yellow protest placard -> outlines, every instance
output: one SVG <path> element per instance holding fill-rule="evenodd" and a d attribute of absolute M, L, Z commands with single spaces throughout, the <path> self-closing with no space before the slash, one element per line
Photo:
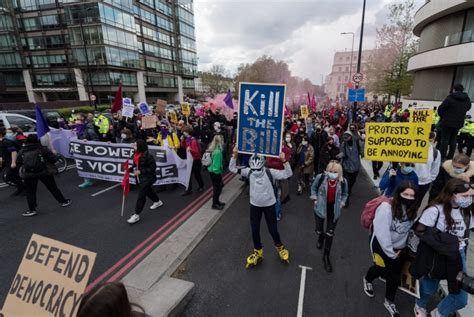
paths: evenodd
<path fill-rule="evenodd" d="M 191 114 L 190 107 L 189 103 L 185 103 L 181 104 L 181 111 L 186 117 L 190 115 Z"/>
<path fill-rule="evenodd" d="M 37 317 L 48 316 L 76 316 L 83 293 L 87 285 L 96 257 L 95 253 L 39 235 L 33 233 L 20 265 L 11 285 L 2 312 L 5 317 L 16 316 L 33 316 Z"/>
<path fill-rule="evenodd" d="M 178 123 L 177 115 L 176 112 L 172 111 L 169 112 L 170 120 L 171 122 L 175 124 Z"/>
<path fill-rule="evenodd" d="M 376 161 L 400 162 L 417 163 L 426 163 L 428 160 L 429 136 L 431 126 L 427 124 L 413 123 L 367 123 L 365 129 L 366 133 L 365 146 L 365 159 Z"/>
<path fill-rule="evenodd" d="M 429 125 L 431 126 L 433 119 L 433 110 L 431 109 L 416 109 L 411 112 L 410 117 L 410 123 L 425 124 Z"/>
<path fill-rule="evenodd" d="M 309 112 L 308 105 L 303 105 L 300 107 L 301 117 L 305 119 L 308 118 L 309 114 Z"/>

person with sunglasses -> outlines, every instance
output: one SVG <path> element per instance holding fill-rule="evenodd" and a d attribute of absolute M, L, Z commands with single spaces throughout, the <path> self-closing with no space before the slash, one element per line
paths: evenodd
<path fill-rule="evenodd" d="M 407 181 L 412 183 L 418 186 L 419 180 L 417 175 L 415 171 L 415 164 L 411 163 L 400 163 L 395 169 L 393 165 L 384 173 L 379 185 L 380 190 L 384 195 L 388 197 L 392 197 L 395 190 L 402 182 Z"/>

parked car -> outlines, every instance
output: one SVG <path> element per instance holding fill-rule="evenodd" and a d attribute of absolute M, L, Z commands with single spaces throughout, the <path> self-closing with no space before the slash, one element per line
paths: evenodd
<path fill-rule="evenodd" d="M 42 109 L 42 112 L 49 126 L 55 128 L 59 128 L 59 125 L 57 121 L 58 118 L 63 118 L 66 122 L 67 120 L 56 110 Z M 15 114 L 22 115 L 30 118 L 34 120 L 36 119 L 35 110 L 16 110 L 14 111 L 6 111 L 3 113 Z"/>
<path fill-rule="evenodd" d="M 36 134 L 36 121 L 29 117 L 21 114 L 4 112 L 0 112 L 0 127 L 10 128 L 13 126 L 17 126 L 22 130 L 25 135 L 32 134 Z"/>

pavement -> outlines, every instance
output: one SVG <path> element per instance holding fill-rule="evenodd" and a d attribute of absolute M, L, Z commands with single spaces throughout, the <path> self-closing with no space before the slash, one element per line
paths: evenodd
<path fill-rule="evenodd" d="M 211 195 L 210 180 L 207 174 L 203 173 L 207 192 L 182 197 L 183 187 L 179 186 L 173 190 L 168 190 L 159 194 L 165 206 L 153 211 L 148 209 L 151 203 L 148 200 L 140 222 L 132 226 L 125 221 L 132 213 L 136 199 L 136 191 L 132 190 L 126 200 L 124 217 L 120 216 L 122 191 L 119 185 L 109 182 L 96 182 L 94 186 L 86 189 L 80 189 L 76 186 L 82 182 L 73 166 L 55 179 L 66 197 L 73 200 L 72 206 L 61 208 L 41 183 L 38 187 L 38 216 L 26 218 L 20 215 L 27 209 L 25 196 L 10 196 L 15 189 L 0 184 L 0 233 L 1 237 L 0 252 L 0 261 L 2 265 L 0 272 L 0 307 L 2 306 L 32 233 L 36 233 L 98 253 L 89 283 L 95 284 L 101 281 L 120 279 L 164 240 L 182 223 L 186 221 L 196 210 L 191 207 L 202 201 L 206 202 Z"/>
<path fill-rule="evenodd" d="M 264 223 L 261 227 L 262 239 L 264 247 L 264 260 L 256 267 L 245 270 L 245 260 L 252 250 L 252 245 L 249 221 L 249 198 L 247 190 L 240 195 L 203 240 L 172 276 L 194 284 L 194 294 L 182 315 L 189 316 L 297 316 L 299 306 L 303 316 L 389 316 L 383 305 L 385 286 L 382 281 L 375 281 L 375 298 L 368 298 L 362 290 L 362 277 L 372 263 L 368 245 L 368 231 L 360 226 L 360 212 L 367 201 L 377 195 L 372 183 L 366 173 L 362 172 L 358 178 L 349 207 L 344 210 L 337 227 L 331 257 L 334 267 L 334 273 L 324 272 L 322 261 L 322 253 L 316 249 L 316 236 L 314 230 L 313 205 L 307 192 L 297 197 L 294 181 L 291 187 L 292 198 L 284 207 L 283 219 L 279 222 L 279 230 L 283 241 L 290 253 L 290 264 L 282 263 L 279 259 Z M 411 315 L 415 298 L 399 291 L 396 302 L 402 316 Z M 303 284 L 304 296 L 300 295 L 302 272 L 301 266 L 309 267 Z"/>

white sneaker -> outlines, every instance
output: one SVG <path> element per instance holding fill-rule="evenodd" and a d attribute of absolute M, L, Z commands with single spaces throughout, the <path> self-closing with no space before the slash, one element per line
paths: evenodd
<path fill-rule="evenodd" d="M 157 202 L 153 203 L 150 207 L 150 209 L 152 209 L 153 210 L 158 208 L 164 205 L 164 203 L 160 200 Z"/>
<path fill-rule="evenodd" d="M 400 317 L 400 314 L 397 309 L 395 304 L 391 302 L 389 302 L 386 298 L 384 301 L 384 305 L 388 312 L 390 313 L 391 317 Z"/>
<path fill-rule="evenodd" d="M 140 216 L 136 214 L 134 214 L 126 221 L 130 224 L 133 224 L 139 221 L 140 220 Z"/>
<path fill-rule="evenodd" d="M 366 280 L 364 276 L 363 278 L 363 287 L 365 294 L 369 297 L 374 297 L 373 285 Z"/>
<path fill-rule="evenodd" d="M 415 303 L 414 309 L 414 313 L 416 317 L 427 317 L 427 312 L 425 308 L 420 307 L 416 304 Z"/>

